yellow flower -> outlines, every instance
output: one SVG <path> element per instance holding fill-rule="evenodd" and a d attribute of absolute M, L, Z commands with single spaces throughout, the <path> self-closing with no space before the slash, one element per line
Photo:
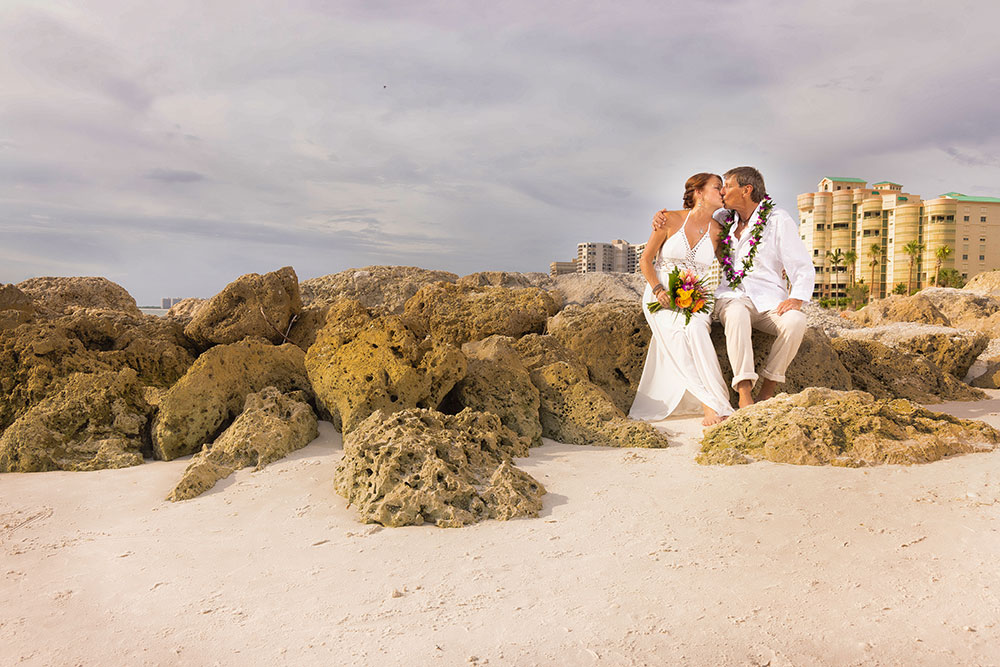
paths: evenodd
<path fill-rule="evenodd" d="M 692 294 L 693 290 L 678 289 L 677 292 L 676 305 L 680 308 L 686 308 L 692 305 Z"/>

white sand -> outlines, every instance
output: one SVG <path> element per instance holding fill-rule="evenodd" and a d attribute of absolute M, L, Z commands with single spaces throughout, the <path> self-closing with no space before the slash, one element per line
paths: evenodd
<path fill-rule="evenodd" d="M 331 487 L 342 440 L 328 423 L 312 445 L 258 473 L 242 471 L 198 499 L 173 505 L 164 501 L 188 460 L 91 473 L 8 474 L 0 476 L 0 664 L 45 665 L 592 665 L 690 664 L 697 665 L 1000 665 L 1000 452 L 962 456 L 924 466 L 859 469 L 818 468 L 762 463 L 731 468 L 695 465 L 697 421 L 664 421 L 679 445 L 666 450 L 625 450 L 546 443 L 518 463 L 548 487 L 542 517 L 443 530 L 430 526 L 390 529 L 362 525 Z M 1000 391 L 987 402 L 947 404 L 948 411 L 1000 425 Z"/>

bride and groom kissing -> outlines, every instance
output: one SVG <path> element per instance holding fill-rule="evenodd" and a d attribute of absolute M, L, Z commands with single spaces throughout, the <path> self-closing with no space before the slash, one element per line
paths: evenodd
<path fill-rule="evenodd" d="M 651 421 L 702 409 L 705 427 L 720 422 L 734 412 L 710 334 L 711 317 L 716 317 L 724 327 L 728 357 L 733 371 L 732 387 L 738 392 L 740 408 L 753 404 L 752 389 L 757 380 L 750 332 L 754 328 L 777 336 L 759 376 L 763 379 L 756 400 L 763 401 L 774 395 L 777 384 L 785 381 L 785 371 L 797 352 L 806 328 L 806 318 L 800 307 L 813 296 L 815 272 L 811 256 L 799 236 L 798 223 L 783 209 L 775 208 L 758 169 L 745 166 L 728 170 L 722 177 L 711 173 L 694 174 L 685 184 L 682 211 L 660 211 L 654 219 L 653 230 L 639 262 L 647 284 L 643 296 L 643 311 L 653 336 L 629 417 Z M 702 307 L 713 300 L 711 294 L 691 307 L 690 292 L 702 289 L 718 259 L 722 277 L 714 294 L 714 308 Z M 686 276 L 682 285 L 676 276 Z"/>

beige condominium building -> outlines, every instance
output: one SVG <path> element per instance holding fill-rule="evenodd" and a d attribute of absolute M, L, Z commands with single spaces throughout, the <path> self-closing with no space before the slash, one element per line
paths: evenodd
<path fill-rule="evenodd" d="M 812 253 L 817 272 L 815 296 L 845 296 L 850 282 L 864 280 L 875 297 L 883 297 L 899 283 L 912 284 L 914 289 L 933 284 L 938 263 L 937 250 L 947 245 L 953 252 L 941 262 L 941 269 L 956 269 L 966 280 L 983 271 L 1000 269 L 1000 198 L 968 196 L 952 191 L 930 200 L 904 191 L 901 184 L 885 181 L 868 185 L 863 179 L 844 177 L 826 177 L 820 181 L 816 192 L 799 194 L 798 199 L 801 238 Z M 854 251 L 857 259 L 851 267 L 843 261 L 836 265 L 830 261 L 830 254 L 841 255 Z M 912 240 L 924 248 L 913 259 L 905 249 Z"/>

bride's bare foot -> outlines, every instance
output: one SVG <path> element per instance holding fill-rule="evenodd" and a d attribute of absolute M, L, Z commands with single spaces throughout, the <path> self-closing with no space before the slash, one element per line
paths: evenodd
<path fill-rule="evenodd" d="M 702 423 L 703 426 L 708 427 L 722 422 L 725 418 L 718 415 L 715 411 L 708 407 L 704 407 L 704 417 Z"/>

